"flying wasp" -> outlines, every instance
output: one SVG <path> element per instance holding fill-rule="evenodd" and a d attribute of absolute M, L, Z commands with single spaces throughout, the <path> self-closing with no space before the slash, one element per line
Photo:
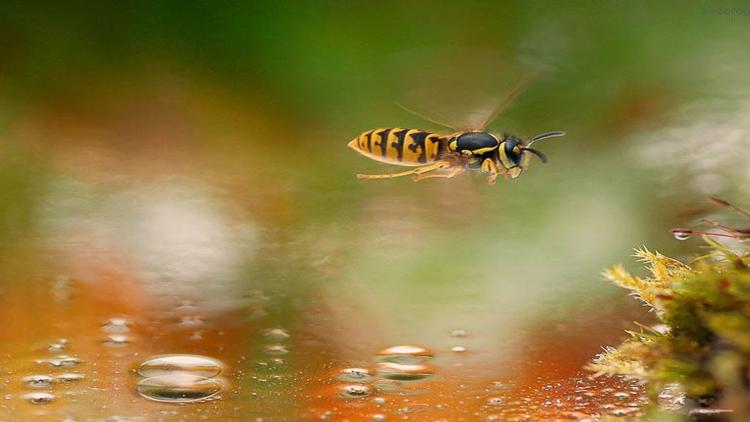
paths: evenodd
<path fill-rule="evenodd" d="M 488 184 L 493 185 L 498 176 L 517 178 L 528 166 L 533 153 L 544 163 L 548 162 L 546 156 L 530 146 L 541 140 L 566 135 L 562 131 L 545 132 L 526 140 L 509 133 L 498 135 L 486 131 L 487 127 L 510 105 L 515 97 L 522 92 L 529 78 L 520 80 L 515 86 L 490 113 L 479 117 L 478 121 L 461 128 L 442 123 L 402 106 L 406 110 L 433 123 L 452 129 L 452 133 L 436 133 L 417 129 L 397 128 L 379 128 L 364 132 L 348 143 L 349 147 L 369 158 L 391 164 L 416 167 L 406 171 L 387 174 L 356 174 L 359 179 L 384 179 L 412 175 L 414 181 L 430 178 L 451 178 L 469 169 L 488 173 Z"/>

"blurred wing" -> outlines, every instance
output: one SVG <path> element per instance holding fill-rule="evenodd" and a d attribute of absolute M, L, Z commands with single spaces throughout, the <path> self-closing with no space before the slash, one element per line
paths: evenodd
<path fill-rule="evenodd" d="M 446 119 L 441 115 L 439 119 L 435 119 L 424 114 L 409 108 L 399 103 L 396 103 L 399 107 L 408 112 L 416 116 L 440 126 L 450 129 L 454 131 L 458 131 L 460 126 Z"/>
<path fill-rule="evenodd" d="M 520 79 L 506 95 L 492 108 L 484 112 L 477 113 L 471 116 L 468 123 L 469 128 L 474 131 L 483 131 L 496 120 L 498 116 L 510 106 L 517 96 L 521 94 L 525 89 L 529 82 L 535 78 L 536 74 L 534 73 Z"/>

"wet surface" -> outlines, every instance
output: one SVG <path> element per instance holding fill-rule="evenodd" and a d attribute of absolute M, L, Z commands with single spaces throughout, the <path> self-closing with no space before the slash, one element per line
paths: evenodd
<path fill-rule="evenodd" d="M 445 9 L 445 22 L 457 31 L 429 31 L 411 23 L 425 12 L 404 4 L 398 40 L 363 31 L 360 19 L 376 19 L 369 28 L 390 28 L 395 16 L 345 8 L 298 22 L 293 10 L 220 15 L 209 31 L 194 31 L 190 16 L 152 37 L 168 44 L 122 40 L 133 63 L 104 60 L 85 73 L 77 63 L 111 50 L 110 44 L 84 49 L 68 63 L 61 59 L 88 42 L 112 41 L 95 30 L 78 35 L 78 19 L 70 22 L 71 48 L 55 49 L 34 21 L 0 33 L 6 44 L 17 46 L 0 86 L 16 88 L 14 96 L 0 105 L 0 421 L 303 420 L 363 421 L 590 420 L 605 415 L 635 416 L 643 402 L 642 387 L 628 380 L 589 377 L 582 369 L 605 345 L 619 343 L 636 320 L 650 324 L 648 311 L 598 275 L 607 266 L 626 261 L 633 248 L 644 245 L 670 256 L 686 256 L 696 237 L 678 243 L 667 230 L 692 224 L 679 214 L 709 192 L 734 198 L 748 188 L 744 149 L 750 130 L 741 98 L 747 50 L 739 28 L 687 8 L 659 6 L 667 16 L 589 6 L 578 9 L 550 2 L 556 16 L 545 16 L 538 7 L 464 15 L 467 25 L 454 24 L 465 6 Z M 517 179 L 492 186 L 472 171 L 448 180 L 358 180 L 354 174 L 396 171 L 390 166 L 363 158 L 345 146 L 356 134 L 382 125 L 439 129 L 392 106 L 399 98 L 441 105 L 436 112 L 477 113 L 463 106 L 493 100 L 513 79 L 495 67 L 478 64 L 487 47 L 493 66 L 521 51 L 534 51 L 558 69 L 539 78 L 491 129 L 525 135 L 564 129 L 569 135 L 540 145 L 550 163 L 536 162 Z M 714 120 L 697 89 L 714 92 L 736 111 Z M 99 10 L 77 10 L 110 33 L 132 34 L 126 21 L 101 26 Z M 479 75 L 468 82 L 467 68 L 444 65 L 469 59 Z M 690 56 L 672 55 L 674 45 L 696 45 Z M 671 131 L 671 117 L 689 120 L 684 130 Z M 506 40 L 512 32 L 518 44 L 487 45 L 489 39 Z M 235 28 L 228 36 L 204 36 L 218 28 Z M 414 35 L 439 38 L 406 47 Z M 52 66 L 48 73 L 31 72 L 40 61 Z M 140 10 L 145 22 L 164 11 Z M 486 32 L 476 30 L 480 14 L 487 17 Z M 618 25 L 602 24 L 602 16 L 617 16 Z M 451 46 L 448 57 L 433 47 Z M 450 101 L 451 90 L 467 101 Z"/>

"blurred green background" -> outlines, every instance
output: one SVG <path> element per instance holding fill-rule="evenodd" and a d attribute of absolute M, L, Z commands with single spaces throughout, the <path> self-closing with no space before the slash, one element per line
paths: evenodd
<path fill-rule="evenodd" d="M 205 315 L 255 310 L 240 299 L 247 290 L 261 289 L 274 297 L 275 309 L 264 311 L 269 324 L 291 327 L 292 337 L 334 344 L 330 362 L 358 360 L 384 345 L 414 341 L 443 350 L 455 342 L 445 332 L 458 327 L 475 334 L 463 342 L 476 353 L 464 362 L 467 380 L 498 366 L 524 372 L 524 356 L 538 352 L 552 377 L 569 376 L 605 343 L 617 341 L 629 320 L 647 318 L 619 290 L 602 282 L 598 273 L 607 265 L 627 260 L 633 248 L 643 246 L 686 257 L 696 244 L 672 240 L 667 229 L 692 224 L 708 193 L 748 204 L 748 184 L 750 21 L 741 2 L 510 1 L 410 2 L 280 1 L 225 2 L 4 2 L 0 24 L 0 288 L 28 292 L 48 289 L 44 281 L 62 274 L 80 280 L 80 291 L 98 291 L 104 274 L 119 273 L 140 295 L 126 300 L 162 314 L 182 299 L 198 300 Z M 394 106 L 397 101 L 459 120 L 493 99 L 529 69 L 542 69 L 540 75 L 490 129 L 528 136 L 548 130 L 566 130 L 568 137 L 539 144 L 551 163 L 535 163 L 521 178 L 489 188 L 478 174 L 414 183 L 407 179 L 367 182 L 354 178 L 357 172 L 389 172 L 389 166 L 367 160 L 345 147 L 359 133 L 377 127 L 395 126 L 442 130 Z M 317 352 L 301 339 L 295 357 L 301 362 Z M 19 302 L 16 317 L 34 319 Z M 304 365 L 303 378 L 320 375 Z"/>

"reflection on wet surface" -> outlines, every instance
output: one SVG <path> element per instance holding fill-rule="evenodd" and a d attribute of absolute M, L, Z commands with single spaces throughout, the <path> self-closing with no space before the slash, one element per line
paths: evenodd
<path fill-rule="evenodd" d="M 385 182 L 371 185 L 354 179 L 355 163 L 342 142 L 341 149 L 289 148 L 295 138 L 286 127 L 274 127 L 271 131 L 295 166 L 267 159 L 275 153 L 258 141 L 243 147 L 216 147 L 208 154 L 197 146 L 159 150 L 141 144 L 127 155 L 105 141 L 52 147 L 41 170 L 45 177 L 27 180 L 34 195 L 27 225 L 1 253 L 4 261 L 0 317 L 8 326 L 1 331 L 0 420 L 64 420 L 307 420 L 505 420 L 553 417 L 584 419 L 606 414 L 634 414 L 642 398 L 639 386 L 617 379 L 590 379 L 579 369 L 607 344 L 620 340 L 630 321 L 645 319 L 644 311 L 599 280 L 598 272 L 644 240 L 638 221 L 649 213 L 631 204 L 635 189 L 612 194 L 612 184 L 598 173 L 626 174 L 630 169 L 615 160 L 542 169 L 512 183 L 490 187 L 471 175 L 439 183 Z M 53 120 L 49 139 L 68 139 L 75 130 Z M 163 133 L 157 120 L 141 128 L 146 139 Z M 560 148 L 555 156 L 561 164 L 576 157 Z M 263 139 L 257 131 L 244 128 L 248 140 Z"/>

